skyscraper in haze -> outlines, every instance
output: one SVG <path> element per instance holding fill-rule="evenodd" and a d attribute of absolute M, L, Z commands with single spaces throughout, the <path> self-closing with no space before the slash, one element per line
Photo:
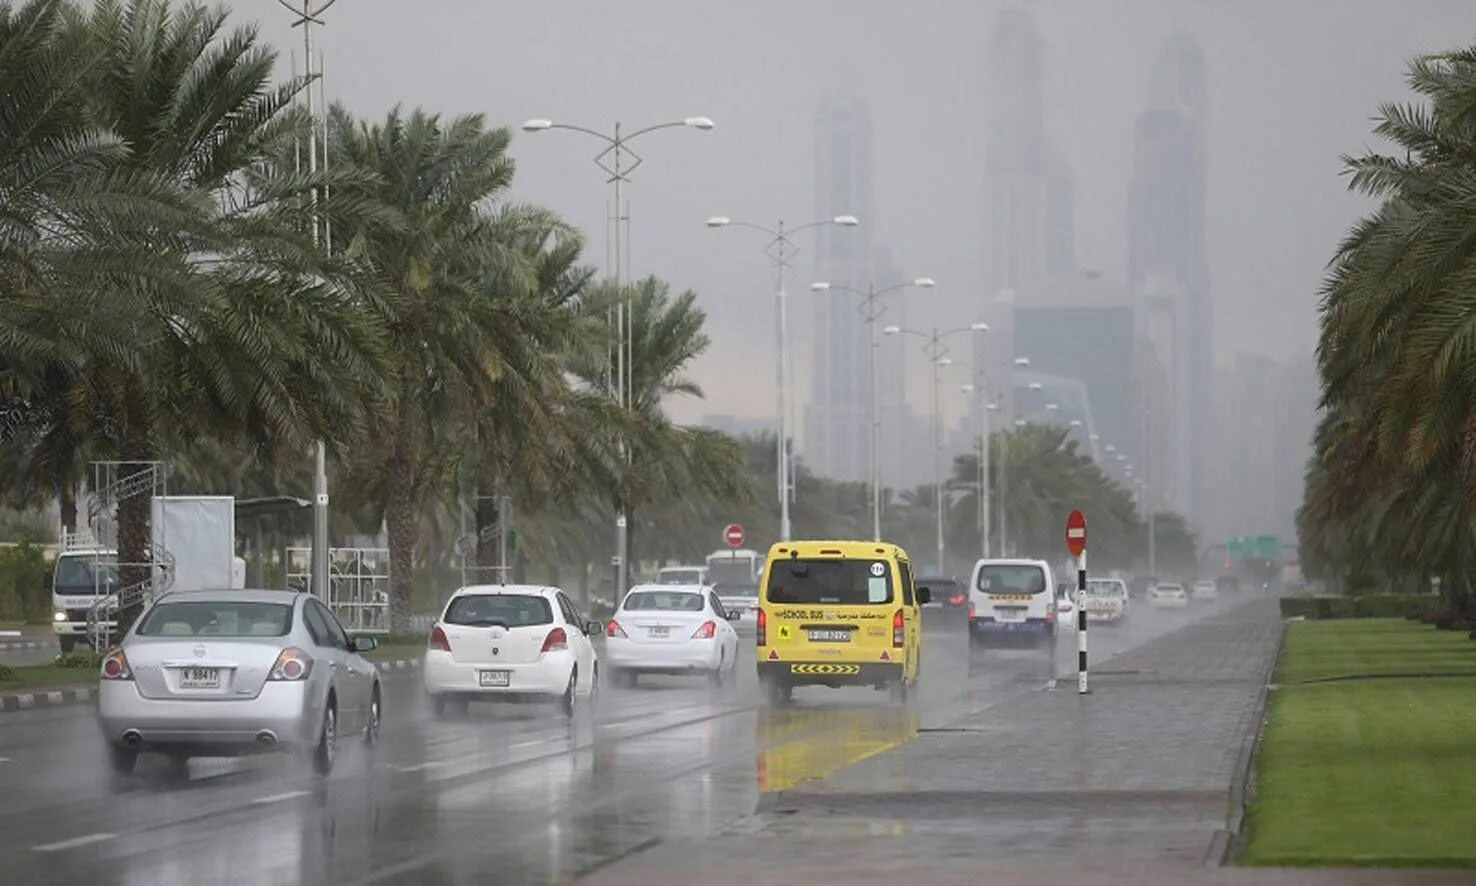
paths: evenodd
<path fill-rule="evenodd" d="M 1043 125 L 1043 43 L 1032 12 L 1024 9 L 1007 9 L 996 15 L 987 50 L 988 75 L 984 85 L 987 134 L 985 158 L 985 219 L 989 290 L 982 294 L 976 317 L 990 322 L 994 330 L 977 345 L 986 351 L 978 357 L 992 380 L 989 387 L 1008 393 L 1014 308 L 1027 308 L 1036 303 L 1049 275 L 1068 272 L 1074 268 L 1074 205 L 1069 166 L 1051 145 Z"/>
<path fill-rule="evenodd" d="M 860 298 L 837 287 L 865 290 L 869 279 L 872 240 L 871 121 L 868 108 L 862 99 L 848 96 L 821 99 L 815 116 L 815 219 L 853 213 L 863 221 L 860 227 L 841 230 L 825 225 L 817 230 L 815 279 L 829 281 L 838 288 L 822 293 L 802 292 L 814 302 L 811 391 L 806 424 L 805 460 L 817 474 L 860 482 L 869 476 L 869 409 L 868 334 L 858 308 Z"/>
<path fill-rule="evenodd" d="M 1171 459 L 1169 502 L 1193 518 L 1197 515 L 1207 474 L 1202 460 L 1213 401 L 1213 329 L 1211 297 L 1205 251 L 1205 122 L 1206 92 L 1203 56 L 1193 38 L 1180 34 L 1167 37 L 1161 45 L 1150 78 L 1147 106 L 1136 122 L 1134 168 L 1129 197 L 1129 284 L 1142 295 L 1152 294 L 1161 303 L 1165 293 L 1173 293 L 1170 304 L 1172 341 L 1155 342 L 1158 352 L 1173 355 L 1166 367 L 1171 426 L 1153 436 L 1170 441 L 1172 451 L 1161 455 Z"/>

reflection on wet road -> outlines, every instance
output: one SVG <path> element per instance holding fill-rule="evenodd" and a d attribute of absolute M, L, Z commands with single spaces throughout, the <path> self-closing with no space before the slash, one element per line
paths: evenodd
<path fill-rule="evenodd" d="M 1001 652 L 973 660 L 960 627 L 928 625 L 921 692 L 904 708 L 873 689 L 801 689 L 791 707 L 765 709 L 749 670 L 734 688 L 713 689 L 702 679 L 645 679 L 637 688 L 604 690 L 597 709 L 566 720 L 550 708 L 473 705 L 467 714 L 436 720 L 423 702 L 415 674 L 386 675 L 386 723 L 378 749 L 351 748 L 331 778 L 322 783 L 286 757 L 193 761 L 183 768 L 146 756 L 133 777 L 115 786 L 105 768 L 91 710 L 85 707 L 0 715 L 0 790 L 0 845 L 8 881 L 167 884 L 222 882 L 537 882 L 576 878 L 662 841 L 708 837 L 739 826 L 757 808 L 762 793 L 786 789 L 879 753 L 1013 693 L 1041 691 L 1050 669 L 1042 654 Z M 1127 626 L 1095 632 L 1092 645 L 1101 657 L 1142 642 L 1213 608 L 1178 613 L 1139 611 Z M 1075 646 L 1062 642 L 1057 667 L 1067 669 Z"/>

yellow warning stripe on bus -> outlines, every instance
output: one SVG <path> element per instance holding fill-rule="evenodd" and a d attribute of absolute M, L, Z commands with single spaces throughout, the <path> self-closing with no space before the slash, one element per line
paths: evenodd
<path fill-rule="evenodd" d="M 854 675 L 860 673 L 860 665 L 854 664 L 834 664 L 822 663 L 820 664 L 791 664 L 791 673 L 815 675 Z"/>

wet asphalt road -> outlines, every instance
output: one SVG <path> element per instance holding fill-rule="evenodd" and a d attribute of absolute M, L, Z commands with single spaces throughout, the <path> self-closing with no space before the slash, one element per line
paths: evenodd
<path fill-rule="evenodd" d="M 566 720 L 551 708 L 474 705 L 466 715 L 437 720 L 425 708 L 416 672 L 387 673 L 384 739 L 373 755 L 347 741 L 333 776 L 322 782 L 286 757 L 193 761 L 183 770 L 146 755 L 133 776 L 116 785 L 106 769 L 90 706 L 0 714 L 0 853 L 6 882 L 99 884 L 548 882 L 574 879 L 664 841 L 718 836 L 753 813 L 763 792 L 786 789 L 899 745 L 924 728 L 937 727 L 1010 694 L 1042 690 L 1052 670 L 1044 654 L 1021 651 L 971 656 L 962 626 L 929 611 L 921 692 L 908 707 L 893 706 L 874 689 L 799 689 L 792 708 L 763 708 L 751 670 L 734 687 L 714 689 L 701 679 L 652 678 L 633 689 L 604 689 L 597 707 Z M 1097 659 L 1135 646 L 1233 602 L 1223 600 L 1180 611 L 1155 611 L 1139 605 L 1123 627 L 1094 629 L 1091 646 Z M 1054 669 L 1074 680 L 1075 638 L 1063 633 Z"/>

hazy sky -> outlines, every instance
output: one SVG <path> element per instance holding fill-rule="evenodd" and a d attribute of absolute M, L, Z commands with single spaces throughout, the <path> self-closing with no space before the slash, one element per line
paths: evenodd
<path fill-rule="evenodd" d="M 1373 145 L 1369 123 L 1380 101 L 1407 98 L 1402 69 L 1407 56 L 1476 42 L 1476 4 L 1468 0 L 998 0 L 726 0 L 340 0 L 315 36 L 327 55 L 327 93 L 361 115 L 378 116 L 395 102 L 453 113 L 479 111 L 501 126 L 540 116 L 606 130 L 617 118 L 630 128 L 696 114 L 717 120 L 716 131 L 662 131 L 639 144 L 646 161 L 630 190 L 634 269 L 697 291 L 711 318 L 712 349 L 693 373 L 709 393 L 707 403 L 673 403 L 679 419 L 716 411 L 763 417 L 772 411 L 772 273 L 755 235 L 703 227 L 708 215 L 802 223 L 813 214 L 813 115 L 820 96 L 844 90 L 868 99 L 874 127 L 874 218 L 863 219 L 905 275 L 931 274 L 939 286 L 909 309 L 909 323 L 965 325 L 972 320 L 985 276 L 981 215 L 985 46 L 997 10 L 1021 5 L 1033 10 L 1045 44 L 1045 124 L 1072 169 L 1075 188 L 1077 264 L 1120 279 L 1126 266 L 1126 210 L 1134 118 L 1144 107 L 1151 61 L 1164 34 L 1183 29 L 1202 43 L 1208 79 L 1208 261 L 1215 298 L 1217 363 L 1227 364 L 1240 350 L 1286 359 L 1308 354 L 1315 340 L 1315 296 L 1325 261 L 1362 202 L 1345 192 L 1337 156 Z M 599 145 L 574 133 L 551 132 L 515 138 L 515 199 L 551 205 L 587 232 L 590 259 L 604 262 L 607 185 L 590 160 Z M 300 46 L 301 35 L 277 0 L 235 0 L 237 19 L 261 21 L 264 35 L 285 51 Z M 802 336 L 810 315 L 802 303 L 813 265 L 807 255 L 796 261 L 793 314 Z M 806 391 L 803 337 L 797 343 L 802 392 Z"/>

